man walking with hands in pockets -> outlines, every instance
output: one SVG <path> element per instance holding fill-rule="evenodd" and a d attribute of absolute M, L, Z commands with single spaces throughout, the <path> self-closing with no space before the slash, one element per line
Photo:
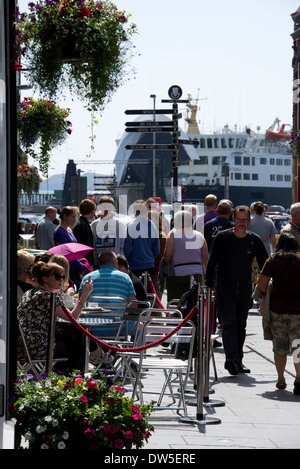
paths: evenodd
<path fill-rule="evenodd" d="M 248 227 L 250 223 L 250 209 L 245 206 L 237 206 L 234 211 L 233 217 L 234 227 L 220 232 L 214 239 L 206 271 L 206 285 L 210 288 L 214 288 L 216 276 L 216 295 L 223 324 L 222 338 L 225 354 L 225 367 L 232 376 L 241 373 L 250 373 L 250 370 L 243 365 L 243 347 L 246 335 L 246 326 L 248 314 L 251 305 L 252 285 L 252 263 L 255 256 L 261 270 L 268 256 L 265 246 L 259 236 L 249 231 Z"/>

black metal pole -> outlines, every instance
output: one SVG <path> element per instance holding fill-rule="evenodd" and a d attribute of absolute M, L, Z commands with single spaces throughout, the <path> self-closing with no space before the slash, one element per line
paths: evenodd
<path fill-rule="evenodd" d="M 55 293 L 51 293 L 50 300 L 50 316 L 49 320 L 48 339 L 47 359 L 46 364 L 46 372 L 49 373 L 52 371 L 53 365 L 53 356 L 55 337 Z"/>

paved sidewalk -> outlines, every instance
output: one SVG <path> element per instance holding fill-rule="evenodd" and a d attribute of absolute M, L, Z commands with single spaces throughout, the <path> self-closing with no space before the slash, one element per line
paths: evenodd
<path fill-rule="evenodd" d="M 244 348 L 244 364 L 251 369 L 251 374 L 240 374 L 231 377 L 224 368 L 224 355 L 222 347 L 214 349 L 218 379 L 215 383 L 212 362 L 210 368 L 210 373 L 212 393 L 209 398 L 209 405 L 204 405 L 203 412 L 206 423 L 201 425 L 181 422 L 176 411 L 170 410 L 155 411 L 150 420 L 155 428 L 155 433 L 145 445 L 145 449 L 157 450 L 162 449 L 185 451 L 191 451 L 201 449 L 300 449 L 300 396 L 293 395 L 293 383 L 295 374 L 292 357 L 288 357 L 288 362 L 286 376 L 287 386 L 286 390 L 279 390 L 275 387 L 276 375 L 271 341 L 263 341 L 261 319 L 256 309 L 252 309 L 249 313 L 246 342 Z M 158 380 L 158 371 L 150 374 L 144 382 L 145 390 L 149 386 L 153 387 Z M 190 418 L 196 421 L 197 407 L 189 404 L 188 410 Z M 224 403 L 224 406 L 213 406 L 213 402 Z M 220 421 L 220 423 L 209 423 L 210 419 Z"/>

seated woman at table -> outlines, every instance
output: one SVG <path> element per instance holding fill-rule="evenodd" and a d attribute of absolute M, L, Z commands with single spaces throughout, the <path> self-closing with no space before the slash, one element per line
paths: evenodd
<path fill-rule="evenodd" d="M 24 294 L 17 308 L 17 315 L 24 332 L 26 343 L 32 360 L 45 360 L 47 356 L 50 314 L 50 305 L 51 293 L 56 293 L 55 298 L 55 312 L 56 316 L 66 320 L 69 320 L 62 308 L 63 302 L 58 294 L 61 290 L 65 276 L 64 267 L 50 261 L 46 263 L 41 261 L 34 264 L 32 268 L 32 275 L 35 286 Z M 68 358 L 68 362 L 60 362 L 57 368 L 63 371 L 79 370 L 84 371 L 85 351 L 83 339 L 81 347 L 76 340 L 66 340 L 58 334 L 55 338 L 54 358 Z M 72 316 L 76 319 L 80 316 L 82 309 L 87 298 L 93 289 L 93 283 L 90 279 L 85 284 L 79 301 L 71 312 Z M 20 336 L 18 339 L 18 358 L 26 358 Z"/>
<path fill-rule="evenodd" d="M 35 256 L 31 253 L 26 250 L 19 250 L 17 254 L 17 300 L 19 304 L 19 302 L 26 291 L 32 288 L 32 284 L 27 270 L 31 268 L 34 262 Z"/>
<path fill-rule="evenodd" d="M 65 277 L 64 281 L 60 295 L 63 300 L 66 307 L 70 307 L 68 306 L 73 302 L 71 301 L 70 301 L 75 294 L 76 292 L 76 287 L 73 282 L 69 277 L 70 267 L 68 259 L 65 256 L 56 254 L 51 257 L 51 261 L 60 265 L 64 268 L 65 273 Z"/>

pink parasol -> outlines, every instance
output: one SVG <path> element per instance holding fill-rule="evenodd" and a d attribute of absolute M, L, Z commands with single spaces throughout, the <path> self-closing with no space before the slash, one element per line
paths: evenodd
<path fill-rule="evenodd" d="M 64 244 L 58 245 L 48 250 L 48 252 L 66 257 L 69 262 L 83 257 L 88 253 L 93 250 L 93 247 L 78 243 L 66 243 Z"/>

